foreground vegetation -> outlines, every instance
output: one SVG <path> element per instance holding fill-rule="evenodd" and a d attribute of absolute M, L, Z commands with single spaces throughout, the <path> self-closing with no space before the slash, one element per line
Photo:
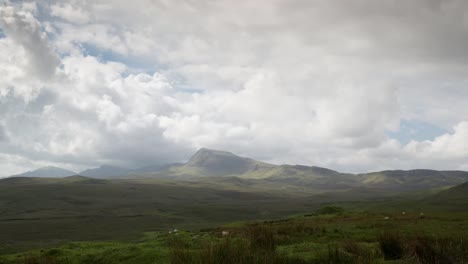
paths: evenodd
<path fill-rule="evenodd" d="M 19 263 L 123 263 L 174 263 L 229 263 L 365 263 L 468 263 L 468 214 L 460 213 L 427 213 L 423 215 L 416 211 L 412 212 L 379 213 L 365 212 L 345 212 L 339 207 L 325 207 L 310 214 L 300 215 L 285 219 L 256 222 L 239 222 L 226 225 L 213 229 L 204 229 L 197 231 L 182 231 L 173 229 L 163 232 L 148 232 L 140 241 L 130 242 L 74 242 L 57 247 L 33 250 L 21 253 L 0 256 L 0 264 Z"/>
<path fill-rule="evenodd" d="M 451 188 L 446 187 L 419 191 L 388 193 L 362 188 L 330 192 L 317 192 L 310 190 L 298 193 L 280 184 L 267 186 L 263 188 L 235 178 L 226 178 L 221 182 L 202 181 L 192 182 L 152 179 L 105 180 L 74 176 L 61 179 L 39 178 L 11 178 L 0 181 L 0 264 L 62 264 L 95 263 L 100 264 L 149 263 L 228 263 L 364 263 L 426 263 L 455 264 L 468 263 L 468 211 L 468 185 L 464 184 Z"/>

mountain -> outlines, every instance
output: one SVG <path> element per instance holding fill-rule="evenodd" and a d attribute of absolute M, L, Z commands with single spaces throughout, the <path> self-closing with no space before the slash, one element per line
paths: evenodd
<path fill-rule="evenodd" d="M 79 175 L 88 177 L 97 178 L 104 178 L 121 177 L 125 177 L 132 171 L 129 169 L 119 167 L 104 165 L 101 166 L 97 168 L 89 169 L 83 171 L 79 173 Z"/>
<path fill-rule="evenodd" d="M 355 190 L 361 188 L 379 191 L 402 192 L 435 189 L 450 187 L 461 184 L 468 181 L 468 172 L 460 171 L 412 170 L 391 170 L 361 174 L 341 173 L 330 169 L 313 166 L 295 165 L 275 165 L 262 162 L 246 157 L 242 157 L 226 151 L 201 148 L 185 163 L 180 163 L 165 165 L 153 165 L 133 170 L 117 167 L 104 165 L 98 168 L 86 170 L 78 173 L 83 176 L 95 178 L 160 179 L 167 179 L 197 182 L 212 185 L 221 188 L 239 188 L 243 186 L 249 186 L 256 189 L 283 190 L 310 193 Z M 48 177 L 64 177 L 77 174 L 76 173 L 58 168 L 50 167 L 45 167 L 32 172 L 28 172 L 17 176 Z"/>
<path fill-rule="evenodd" d="M 188 162 L 184 164 L 171 166 L 161 173 L 172 176 L 187 177 L 196 177 L 223 176 L 242 175 L 253 171 L 276 167 L 273 165 L 261 162 L 248 158 L 238 156 L 230 152 L 202 148 L 193 155 Z"/>
<path fill-rule="evenodd" d="M 416 190 L 434 189 L 453 186 L 468 181 L 468 172 L 458 171 L 412 170 L 393 170 L 360 174 L 341 173 L 330 169 L 313 166 L 295 165 L 277 165 L 269 164 L 245 157 L 241 157 L 229 152 L 202 148 L 195 153 L 187 163 L 173 165 L 147 175 L 148 177 L 173 179 L 212 182 L 218 184 L 227 181 L 217 180 L 216 177 L 234 177 L 239 179 L 232 179 L 228 181 L 237 181 L 244 178 L 250 186 L 267 186 L 274 189 L 296 189 L 303 192 L 316 191 L 320 192 L 333 191 L 346 191 L 361 188 L 383 191 L 402 192 Z"/>
<path fill-rule="evenodd" d="M 61 168 L 50 166 L 46 166 L 48 167 L 43 167 L 35 170 L 12 176 L 13 177 L 41 177 L 58 178 L 76 175 L 77 173 L 72 171 Z"/>

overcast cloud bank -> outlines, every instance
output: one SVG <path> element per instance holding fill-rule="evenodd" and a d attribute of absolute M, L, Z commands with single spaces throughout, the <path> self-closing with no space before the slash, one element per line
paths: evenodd
<path fill-rule="evenodd" d="M 460 0 L 374 1 L 370 0 L 348 1 L 280 1 L 131 1 L 0 1 L 0 172 L 2 177 L 48 164 L 78 171 L 103 164 L 132 167 L 186 160 L 197 148 L 204 147 L 226 150 L 272 163 L 296 163 L 322 166 L 348 172 L 361 172 L 385 169 L 431 168 L 436 169 L 468 169 L 468 107 L 467 71 L 468 67 L 468 2 Z M 415 124 L 437 128 L 437 136 Z"/>

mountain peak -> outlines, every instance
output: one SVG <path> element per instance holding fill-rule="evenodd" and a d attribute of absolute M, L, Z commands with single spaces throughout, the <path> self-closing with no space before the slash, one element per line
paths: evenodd
<path fill-rule="evenodd" d="M 233 157 L 242 158 L 230 152 L 205 148 L 201 148 L 192 156 L 188 162 L 188 164 L 194 165 L 207 159 L 207 158 L 219 156 L 228 157 Z"/>
<path fill-rule="evenodd" d="M 238 156 L 230 152 L 210 149 L 206 148 L 201 148 L 196 152 L 184 166 L 187 168 L 195 168 L 200 171 L 202 171 L 204 175 L 209 176 L 235 175 L 244 173 L 254 168 L 257 163 L 255 160 Z"/>
<path fill-rule="evenodd" d="M 206 148 L 202 147 L 204 148 L 200 148 L 194 155 L 196 155 L 200 153 L 205 153 L 216 154 L 220 154 L 227 155 L 238 156 L 231 152 L 220 150 L 218 150 Z"/>

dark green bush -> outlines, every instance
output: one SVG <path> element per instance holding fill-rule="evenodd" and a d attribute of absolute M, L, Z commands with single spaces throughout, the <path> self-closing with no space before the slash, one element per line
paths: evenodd
<path fill-rule="evenodd" d="M 328 245 L 328 247 L 326 251 L 318 252 L 314 263 L 319 264 L 354 264 L 354 260 L 353 260 L 352 256 L 348 255 L 341 251 L 338 245 Z"/>
<path fill-rule="evenodd" d="M 374 263 L 377 256 L 376 252 L 369 248 L 360 244 L 353 240 L 348 240 L 343 242 L 343 247 L 344 251 L 351 255 L 353 259 L 354 263 L 365 264 L 369 264 Z"/>
<path fill-rule="evenodd" d="M 385 261 L 386 260 L 397 260 L 402 258 L 404 253 L 403 241 L 399 233 L 395 231 L 386 231 L 382 233 L 380 233 L 377 237 L 377 241 L 384 256 Z"/>
<path fill-rule="evenodd" d="M 250 243 L 250 247 L 255 248 L 253 249 L 259 250 L 274 251 L 276 247 L 276 240 L 275 235 L 272 229 L 267 227 L 263 225 L 253 225 L 248 228 L 248 235 Z"/>
<path fill-rule="evenodd" d="M 328 206 L 318 209 L 317 212 L 319 214 L 340 214 L 344 212 L 344 209 L 340 207 L 334 206 Z"/>
<path fill-rule="evenodd" d="M 468 262 L 468 244 L 466 243 L 466 239 L 460 238 L 443 238 L 433 237 L 423 234 L 424 235 L 419 235 L 409 241 L 407 249 L 407 262 L 421 264 L 463 264 Z"/>
<path fill-rule="evenodd" d="M 57 264 L 68 263 L 65 261 L 60 261 L 56 258 L 51 256 L 39 255 L 26 255 L 28 256 L 24 256 L 18 263 L 23 264 Z"/>
<path fill-rule="evenodd" d="M 250 241 L 242 238 L 238 239 L 225 239 L 221 241 L 207 245 L 201 250 L 193 250 L 181 249 L 171 250 L 170 255 L 171 264 L 184 264 L 188 263 L 199 264 L 304 264 L 311 263 L 304 260 L 292 258 L 279 254 L 275 251 L 267 250 L 251 245 Z"/>

